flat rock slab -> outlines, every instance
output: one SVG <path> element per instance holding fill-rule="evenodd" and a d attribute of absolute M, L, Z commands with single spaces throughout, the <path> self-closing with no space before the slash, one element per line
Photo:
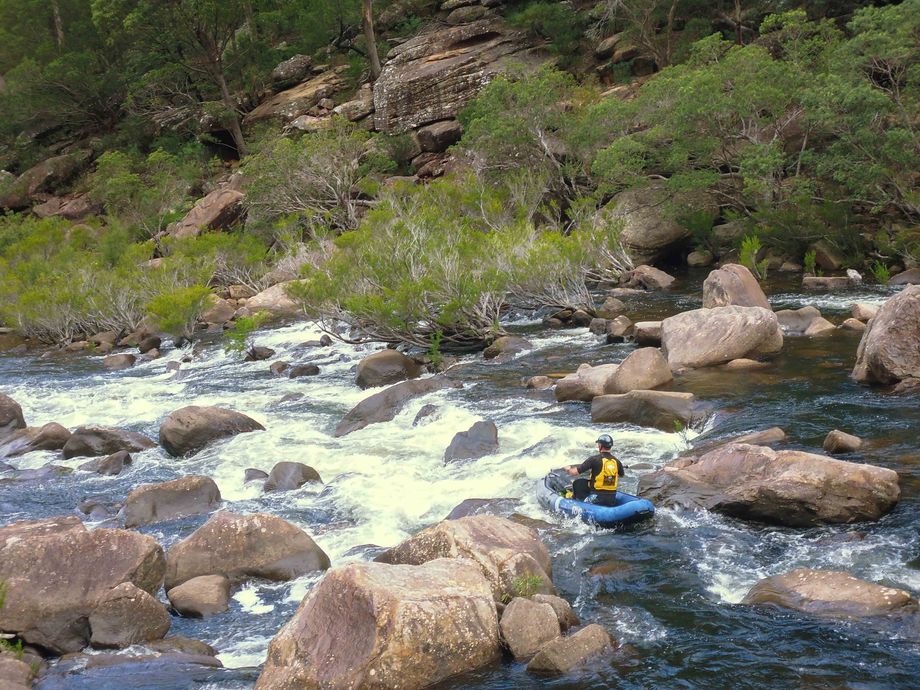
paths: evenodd
<path fill-rule="evenodd" d="M 368 425 L 392 420 L 403 408 L 409 400 L 429 393 L 448 388 L 460 387 L 460 385 L 443 376 L 435 376 L 430 378 L 405 381 L 394 385 L 363 400 L 346 414 L 335 430 L 334 437 L 341 437 L 362 429 Z"/>
<path fill-rule="evenodd" d="M 741 602 L 745 604 L 771 604 L 811 614 L 823 616 L 852 618 L 882 616 L 903 612 L 917 613 L 917 601 L 906 591 L 884 586 L 858 579 L 844 572 L 801 568 L 779 575 L 769 577 L 756 583 Z"/>
<path fill-rule="evenodd" d="M 698 457 L 681 457 L 660 470 L 641 476 L 638 494 L 658 504 L 703 508 L 741 518 L 799 527 L 876 520 L 893 508 L 901 496 L 897 473 L 887 468 L 848 462 L 806 452 L 789 450 L 775 451 L 767 447 L 734 442 L 719 447 Z"/>

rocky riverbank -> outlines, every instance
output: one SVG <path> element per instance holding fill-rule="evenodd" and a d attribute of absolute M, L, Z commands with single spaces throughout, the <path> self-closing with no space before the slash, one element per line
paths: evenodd
<path fill-rule="evenodd" d="M 0 466 L 0 503 L 10 518 L 0 530 L 0 579 L 7 588 L 0 629 L 25 643 L 24 652 L 3 653 L 5 678 L 21 687 L 59 688 L 63 682 L 109 684 L 117 666 L 123 680 L 156 670 L 182 688 L 217 680 L 238 687 L 276 688 L 332 682 L 417 688 L 460 673 L 464 686 L 540 685 L 545 673 L 567 673 L 584 686 L 586 672 L 643 685 L 636 658 L 663 683 L 669 669 L 690 668 L 669 660 L 666 640 L 696 629 L 669 588 L 676 586 L 728 626 L 739 615 L 768 636 L 775 604 L 801 612 L 795 639 L 810 640 L 808 616 L 858 618 L 870 629 L 916 631 L 916 584 L 911 573 L 909 524 L 917 508 L 916 441 L 903 426 L 916 417 L 908 386 L 868 387 L 849 378 L 859 351 L 909 383 L 918 376 L 904 339 L 914 321 L 912 287 L 894 294 L 846 293 L 822 305 L 823 316 L 803 308 L 805 293 L 764 292 L 740 267 L 727 266 L 709 276 L 680 276 L 685 292 L 619 293 L 631 321 L 660 321 L 661 347 L 607 341 L 607 327 L 560 330 L 521 323 L 519 341 L 502 343 L 490 359 L 469 355 L 442 374 L 430 376 L 409 356 L 340 345 L 299 347 L 309 336 L 298 326 L 260 332 L 256 340 L 296 366 L 317 364 L 321 374 L 304 380 L 275 377 L 266 360 L 242 363 L 212 347 L 163 351 L 166 364 L 177 361 L 182 378 L 156 360 L 122 371 L 106 371 L 101 356 L 71 360 L 17 359 L 0 406 L 4 466 Z M 654 526 L 621 535 L 598 534 L 539 510 L 528 488 L 547 470 L 584 456 L 599 428 L 612 431 L 633 488 L 661 507 Z M 253 625 L 264 632 L 251 658 L 263 671 L 220 669 L 221 662 L 235 668 Z M 869 320 L 865 333 L 842 327 L 806 336 L 812 321 Z M 745 292 L 709 289 L 727 273 L 739 277 Z M 883 404 L 889 425 L 880 427 L 868 410 Z M 268 602 L 276 613 L 262 626 L 257 611 Z M 896 686 L 910 665 L 901 661 L 890 676 Z M 686 558 L 695 577 L 673 570 Z M 335 645 L 364 651 L 342 658 Z M 752 293 L 769 306 L 743 304 Z M 826 570 L 849 585 L 828 584 Z M 783 554 L 764 561 L 756 549 Z M 833 412 L 842 394 L 848 413 Z M 549 383 L 525 387 L 537 375 Z"/>

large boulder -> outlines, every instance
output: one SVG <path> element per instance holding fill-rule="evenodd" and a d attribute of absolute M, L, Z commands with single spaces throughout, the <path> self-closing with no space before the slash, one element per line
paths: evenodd
<path fill-rule="evenodd" d="M 324 99 L 331 97 L 345 86 L 343 68 L 335 68 L 322 73 L 294 87 L 281 92 L 264 101 L 246 115 L 243 121 L 244 126 L 248 127 L 262 121 L 273 120 L 282 124 L 290 123 L 299 117 L 306 115 Z"/>
<path fill-rule="evenodd" d="M 800 568 L 763 579 L 756 583 L 741 602 L 749 605 L 770 604 L 819 616 L 857 618 L 917 612 L 917 600 L 907 591 L 884 586 L 858 579 L 844 572 Z"/>
<path fill-rule="evenodd" d="M 194 454 L 213 441 L 253 431 L 264 431 L 264 427 L 246 415 L 229 409 L 213 407 L 187 406 L 171 413 L 161 424 L 159 432 L 160 443 L 171 455 L 179 457 Z"/>
<path fill-rule="evenodd" d="M 246 303 L 246 311 L 252 314 L 265 312 L 277 317 L 288 316 L 293 316 L 301 312 L 301 306 L 288 295 L 287 288 L 300 281 L 291 280 L 278 283 L 249 298 Z"/>
<path fill-rule="evenodd" d="M 770 310 L 760 307 L 727 306 L 708 309 L 699 309 L 681 313 L 663 320 L 661 326 L 662 349 L 672 370 L 703 367 L 721 364 L 740 358 L 748 358 L 777 353 L 782 349 L 783 335 L 775 314 Z"/>
<path fill-rule="evenodd" d="M 126 527 L 131 528 L 182 517 L 210 512 L 220 505 L 221 495 L 216 483 L 211 478 L 203 476 L 189 476 L 166 482 L 143 484 L 131 491 L 125 501 L 123 509 Z"/>
<path fill-rule="evenodd" d="M 314 468 L 299 462 L 283 461 L 276 464 L 269 474 L 263 487 L 265 492 L 294 490 L 309 482 L 323 483 L 321 477 Z"/>
<path fill-rule="evenodd" d="M 416 361 L 400 352 L 392 349 L 384 349 L 361 360 L 357 365 L 356 384 L 363 389 L 388 385 L 406 380 L 418 378 L 422 372 L 421 367 Z"/>
<path fill-rule="evenodd" d="M 393 385 L 364 399 L 348 412 L 333 432 L 335 437 L 341 437 L 375 423 L 390 421 L 401 411 L 408 401 L 416 397 L 447 388 L 459 386 L 444 376 L 436 376 L 428 378 L 406 381 Z"/>
<path fill-rule="evenodd" d="M 296 688 L 400 688 L 406 690 L 428 687 L 457 674 L 483 667 L 501 657 L 497 616 L 489 585 L 475 564 L 463 560 L 439 559 L 417 566 L 386 565 L 378 563 L 354 563 L 330 571 L 309 593 L 292 619 L 280 630 L 269 646 L 267 660 L 256 685 L 257 690 L 292 690 Z"/>
<path fill-rule="evenodd" d="M 841 461 L 824 456 L 795 450 L 773 450 L 767 447 L 733 442 L 696 457 L 680 458 L 660 470 L 641 476 L 639 484 L 639 494 L 659 504 L 704 508 L 741 518 L 794 526 L 812 526 L 825 523 L 847 523 L 878 519 L 894 507 L 900 496 L 897 472 L 871 465 Z"/>
<path fill-rule="evenodd" d="M 76 516 L 17 523 L 0 528 L 0 580 L 6 585 L 6 595 L 0 623 L 0 631 L 16 633 L 26 641 L 56 653 L 77 652 L 89 643 L 91 632 L 88 619 L 100 600 L 121 583 L 130 583 L 149 594 L 155 594 L 163 582 L 165 567 L 163 551 L 153 538 L 131 531 L 115 529 L 87 530 Z"/>
<path fill-rule="evenodd" d="M 91 152 L 84 150 L 80 150 L 47 159 L 26 170 L 20 176 L 0 190 L 0 209 L 21 210 L 29 206 L 36 195 L 53 190 L 57 186 L 64 184 L 76 175 L 91 157 Z"/>
<path fill-rule="evenodd" d="M 670 382 L 673 378 L 669 365 L 659 349 L 651 347 L 637 349 L 628 355 L 619 366 L 608 383 L 604 393 L 627 393 L 633 390 L 650 390 Z"/>
<path fill-rule="evenodd" d="M 444 454 L 444 462 L 478 459 L 494 452 L 499 448 L 498 435 L 498 429 L 492 421 L 477 421 L 468 430 L 456 433 Z"/>
<path fill-rule="evenodd" d="M 284 581 L 318 570 L 326 570 L 330 564 L 328 557 L 306 532 L 281 518 L 261 513 L 242 515 L 229 512 L 218 512 L 192 534 L 168 550 L 165 586 L 169 590 L 195 577 L 218 574 L 223 575 L 234 581 L 256 578 Z"/>
<path fill-rule="evenodd" d="M 861 339 L 857 352 L 857 359 L 852 374 L 856 380 L 866 383 L 891 384 L 910 378 L 920 378 L 920 285 L 911 285 L 886 301 L 869 324 Z"/>
<path fill-rule="evenodd" d="M 633 390 L 625 394 L 613 394 L 598 396 L 592 400 L 591 411 L 592 423 L 626 423 L 655 428 L 672 433 L 677 428 L 687 427 L 693 420 L 695 399 L 693 393 L 644 390 Z"/>
<path fill-rule="evenodd" d="M 306 55 L 298 54 L 285 60 L 277 65 L 271 72 L 271 77 L 272 85 L 277 89 L 283 89 L 291 87 L 303 81 L 311 72 L 313 64 L 312 58 Z"/>
<path fill-rule="evenodd" d="M 150 641 L 162 639 L 169 630 L 171 623 L 170 617 L 164 606 L 152 595 L 129 582 L 123 582 L 102 596 L 89 618 L 92 645 L 96 647 L 109 648 L 122 648 Z"/>
<path fill-rule="evenodd" d="M 230 579 L 223 575 L 205 575 L 193 578 L 167 591 L 167 596 L 173 609 L 182 616 L 197 618 L 206 618 L 228 610 L 230 594 Z"/>
<path fill-rule="evenodd" d="M 505 518 L 489 515 L 475 515 L 454 520 L 445 520 L 415 535 L 377 557 L 377 561 L 393 564 L 418 565 L 439 558 L 463 558 L 475 561 L 488 580 L 496 601 L 515 596 L 515 581 L 523 577 L 535 577 L 543 581 L 539 588 L 552 594 L 552 561 L 548 551 L 535 530 Z"/>
<path fill-rule="evenodd" d="M 920 284 L 920 267 L 913 267 L 897 274 L 891 277 L 888 282 L 889 285 L 894 286 Z"/>
<path fill-rule="evenodd" d="M 501 20 L 490 18 L 450 27 L 436 23 L 392 49 L 380 75 L 374 84 L 374 118 L 376 130 L 391 134 L 400 133 L 429 123 L 452 118 L 496 76 L 518 66 L 542 62 L 539 52 L 529 46 L 524 33 L 511 31 Z"/>
<path fill-rule="evenodd" d="M 608 364 L 593 366 L 586 364 L 581 364 L 575 373 L 566 376 L 558 380 L 555 390 L 555 397 L 558 402 L 571 401 L 578 401 L 589 402 L 595 398 L 608 392 L 620 364 Z"/>
<path fill-rule="evenodd" d="M 547 603 L 542 603 L 516 596 L 506 607 L 500 619 L 500 629 L 503 640 L 515 659 L 520 660 L 533 656 L 544 644 L 559 637 L 562 633 L 555 610 Z"/>
<path fill-rule="evenodd" d="M 17 402 L 7 395 L 0 393 L 0 439 L 18 430 L 27 428 L 21 407 Z"/>
<path fill-rule="evenodd" d="M 136 432 L 131 432 L 111 427 L 91 426 L 77 427 L 68 439 L 62 450 L 65 459 L 76 457 L 94 457 L 111 455 L 119 451 L 138 452 L 156 447 L 156 443 L 144 435 Z"/>
<path fill-rule="evenodd" d="M 52 422 L 39 427 L 29 427 L 21 428 L 3 437 L 2 426 L 0 426 L 0 457 L 13 457 L 36 451 L 43 451 L 62 450 L 71 436 L 71 432 L 59 424 Z"/>
<path fill-rule="evenodd" d="M 557 675 L 567 673 L 589 661 L 592 657 L 610 653 L 614 646 L 610 634 L 599 624 L 591 624 L 570 636 L 558 638 L 544 645 L 527 666 L 527 672 L 543 675 Z"/>
<path fill-rule="evenodd" d="M 718 269 L 712 271 L 703 283 L 703 308 L 709 308 L 733 305 L 747 307 L 761 307 L 767 309 L 772 309 L 769 302 L 758 282 L 749 269 L 742 265 L 736 264 L 725 264 Z"/>
<path fill-rule="evenodd" d="M 687 192 L 675 194 L 662 183 L 653 183 L 646 186 L 631 188 L 616 195 L 603 211 L 614 220 L 623 223 L 621 238 L 625 248 L 636 263 L 654 263 L 658 260 L 666 257 L 689 239 L 689 231 L 676 220 L 678 208 L 684 211 L 691 209 L 707 216 L 714 220 L 719 214 L 718 204 L 706 193 Z"/>

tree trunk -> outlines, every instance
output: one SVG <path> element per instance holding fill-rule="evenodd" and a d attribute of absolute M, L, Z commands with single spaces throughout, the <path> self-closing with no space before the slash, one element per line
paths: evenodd
<path fill-rule="evenodd" d="M 735 0 L 734 4 L 735 8 L 736 36 L 736 42 L 739 46 L 743 44 L 742 17 L 742 13 L 741 0 Z"/>
<path fill-rule="evenodd" d="M 229 130 L 240 157 L 247 155 L 247 148 L 241 127 L 239 114 L 237 108 L 229 91 L 222 69 L 219 66 L 215 73 L 221 93 L 222 101 L 227 109 L 232 113 L 232 118 L 229 126 Z"/>
<path fill-rule="evenodd" d="M 51 0 L 51 4 L 55 36 L 58 49 L 61 50 L 64 48 L 65 38 L 63 23 L 58 0 Z"/>
<path fill-rule="evenodd" d="M 362 5 L 362 25 L 365 38 L 370 66 L 371 81 L 376 81 L 380 75 L 382 69 L 377 49 L 373 17 L 373 0 L 363 0 Z"/>

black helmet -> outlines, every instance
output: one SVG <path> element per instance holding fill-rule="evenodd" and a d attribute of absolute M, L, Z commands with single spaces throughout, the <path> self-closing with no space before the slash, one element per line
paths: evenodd
<path fill-rule="evenodd" d="M 608 449 L 612 448 L 613 440 L 611 436 L 607 434 L 603 434 L 598 437 L 596 443 L 601 445 L 604 448 Z"/>

